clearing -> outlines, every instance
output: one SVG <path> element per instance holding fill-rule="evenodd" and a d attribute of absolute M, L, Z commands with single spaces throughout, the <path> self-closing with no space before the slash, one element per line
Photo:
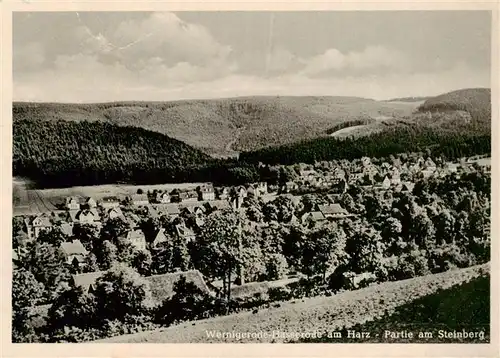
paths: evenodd
<path fill-rule="evenodd" d="M 91 197 L 98 200 L 106 196 L 113 196 L 124 197 L 132 194 L 136 194 L 138 189 L 142 189 L 144 192 L 156 190 L 170 191 L 176 188 L 181 189 L 191 189 L 207 183 L 174 183 L 151 185 L 130 185 L 114 184 L 91 186 L 81 186 L 65 188 L 49 189 L 36 189 L 30 188 L 28 184 L 19 178 L 14 178 L 13 182 L 14 194 L 14 216 L 19 215 L 30 215 L 58 210 L 57 205 L 65 200 L 66 197 L 71 196 Z"/>

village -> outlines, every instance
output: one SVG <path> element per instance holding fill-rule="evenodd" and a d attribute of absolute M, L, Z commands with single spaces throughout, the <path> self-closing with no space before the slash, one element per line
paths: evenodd
<path fill-rule="evenodd" d="M 100 230 L 104 223 L 117 219 L 125 222 L 128 228 L 122 235 L 122 239 L 139 251 L 154 251 L 172 235 L 188 243 L 196 240 L 197 233 L 203 230 L 204 221 L 207 215 L 216 210 L 233 210 L 243 215 L 248 209 L 247 201 L 257 200 L 263 204 L 270 203 L 281 197 L 291 202 L 294 208 L 287 225 L 301 225 L 305 227 L 319 226 L 332 221 L 339 221 L 356 216 L 341 205 L 338 198 L 354 186 L 364 192 L 376 193 L 380 195 L 389 190 L 396 192 L 411 192 L 417 179 L 439 178 L 451 174 L 459 175 L 472 171 L 475 164 L 470 160 L 463 160 L 459 163 L 435 162 L 430 157 L 414 156 L 405 159 L 395 158 L 391 161 L 373 161 L 366 157 L 356 161 L 323 162 L 312 165 L 298 165 L 288 168 L 294 174 L 293 178 L 279 185 L 269 185 L 265 182 L 231 187 L 214 187 L 211 183 L 191 189 L 165 191 L 157 190 L 145 193 L 139 188 L 135 194 L 126 197 L 108 196 L 99 198 L 70 196 L 60 203 L 60 210 L 40 214 L 23 218 L 24 228 L 28 241 L 36 241 L 41 235 L 57 228 L 66 238 L 59 246 L 59 250 L 69 266 L 74 268 L 73 283 L 87 289 L 103 272 L 89 272 L 85 267 L 89 250 L 74 235 L 75 227 L 88 225 Z M 148 240 L 140 225 L 144 220 L 161 218 L 172 223 L 172 232 L 167 233 L 165 227 L 161 227 L 156 230 L 152 239 Z M 304 208 L 303 196 L 312 193 L 324 193 L 329 202 Z M 273 224 L 273 220 L 258 220 L 246 218 L 246 224 L 250 226 L 266 227 Z M 19 248 L 13 252 L 15 262 L 20 255 Z M 178 220 L 179 216 L 185 220 Z"/>

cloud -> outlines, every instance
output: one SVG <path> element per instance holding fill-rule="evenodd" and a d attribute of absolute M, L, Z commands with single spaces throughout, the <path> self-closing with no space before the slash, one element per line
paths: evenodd
<path fill-rule="evenodd" d="M 41 43 L 35 42 L 30 42 L 17 48 L 13 52 L 13 61 L 14 71 L 25 71 L 34 69 L 38 68 L 43 64 L 45 60 L 44 49 Z"/>
<path fill-rule="evenodd" d="M 296 54 L 281 43 L 237 51 L 217 40 L 206 27 L 184 21 L 172 13 L 152 13 L 125 17 L 116 17 L 111 22 L 103 15 L 103 20 L 95 16 L 89 19 L 74 13 L 63 19 L 67 25 L 59 37 L 49 32 L 33 43 L 33 36 L 25 36 L 22 42 L 14 45 L 14 100 L 78 102 L 100 102 L 120 100 L 171 100 L 191 98 L 210 98 L 255 95 L 344 95 L 368 97 L 379 99 L 403 96 L 433 95 L 464 87 L 489 86 L 489 70 L 480 71 L 465 64 L 434 61 L 423 67 L 406 53 L 388 47 L 371 45 L 357 51 L 341 51 L 335 48 L 329 48 L 312 55 Z"/>
<path fill-rule="evenodd" d="M 229 97 L 253 95 L 344 96 L 355 96 L 379 99 L 408 96 L 436 95 L 465 87 L 489 87 L 489 71 L 480 72 L 462 63 L 441 72 L 416 72 L 402 76 L 397 73 L 387 73 L 369 76 L 349 76 L 341 75 L 328 77 L 314 78 L 299 74 L 287 74 L 267 77 L 234 73 L 213 77 L 206 73 L 205 69 L 186 64 L 168 67 L 152 58 L 147 68 L 151 69 L 136 73 L 121 65 L 102 65 L 95 56 L 80 55 L 58 59 L 58 69 L 51 69 L 18 79 L 14 86 L 14 96 L 15 100 L 38 101 L 86 102 L 100 102 L 122 100 L 166 101 L 184 99 Z M 192 78 L 201 78 L 205 74 L 205 81 L 192 81 Z M 93 72 L 92 77 L 86 72 Z"/>
<path fill-rule="evenodd" d="M 343 72 L 362 73 L 368 71 L 375 71 L 386 70 L 399 71 L 409 68 L 410 62 L 403 54 L 397 51 L 380 46 L 369 46 L 360 52 L 353 52 L 343 53 L 336 49 L 328 49 L 322 54 L 303 60 L 305 67 L 300 73 L 307 76 L 323 75 L 327 73 Z"/>
<path fill-rule="evenodd" d="M 143 19 L 132 19 L 123 21 L 115 28 L 105 33 L 95 33 L 82 22 L 81 26 L 77 29 L 77 36 L 84 45 L 85 53 L 94 54 L 109 59 L 114 58 L 127 66 L 136 66 L 142 60 L 154 57 L 160 58 L 165 65 L 170 66 L 180 63 L 189 63 L 196 66 L 202 66 L 215 62 L 225 61 L 231 52 L 231 47 L 221 44 L 202 26 L 185 22 L 173 13 L 154 13 Z"/>

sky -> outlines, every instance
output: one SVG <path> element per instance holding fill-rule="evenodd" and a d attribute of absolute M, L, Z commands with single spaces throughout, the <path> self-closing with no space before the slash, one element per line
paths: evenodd
<path fill-rule="evenodd" d="M 336 96 L 355 96 L 379 99 L 412 96 L 430 96 L 462 88 L 477 87 L 490 87 L 491 13 L 484 11 L 359 11 L 315 12 L 234 12 L 19 12 L 13 14 L 13 96 L 15 101 L 59 102 L 162 101 L 185 99 L 230 97 L 254 95 L 309 96 L 315 95 Z"/>

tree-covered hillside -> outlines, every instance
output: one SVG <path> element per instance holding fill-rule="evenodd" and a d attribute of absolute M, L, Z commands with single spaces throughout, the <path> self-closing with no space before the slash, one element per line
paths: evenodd
<path fill-rule="evenodd" d="M 491 121 L 491 90 L 488 88 L 473 88 L 471 89 L 464 89 L 451 92 L 434 97 L 427 100 L 417 109 L 421 112 L 437 112 L 460 111 L 464 111 L 469 113 L 473 121 L 486 124 L 489 126 Z"/>
<path fill-rule="evenodd" d="M 174 180 L 180 180 L 183 172 L 193 166 L 206 164 L 210 159 L 207 155 L 179 141 L 164 135 L 139 128 L 119 126 L 106 123 L 74 122 L 64 121 L 47 121 L 36 119 L 14 120 L 13 127 L 13 174 L 35 180 L 43 187 L 61 187 L 71 185 L 83 185 L 124 182 L 148 182 L 152 181 L 167 182 Z"/>
<path fill-rule="evenodd" d="M 281 145 L 325 135 L 326 130 L 340 123 L 347 121 L 384 115 L 399 118 L 410 114 L 417 106 L 411 103 L 391 103 L 356 97 L 278 97 L 257 96 L 251 97 L 232 98 L 208 100 L 192 100 L 165 102 L 126 102 L 83 104 L 41 103 L 13 103 L 13 119 L 30 119 L 103 122 L 126 126 L 135 126 L 158 132 L 182 141 L 209 154 L 218 155 L 230 155 L 240 151 L 252 150 L 271 145 Z"/>
<path fill-rule="evenodd" d="M 486 154 L 491 152 L 491 135 L 487 133 L 468 131 L 450 131 L 414 125 L 388 127 L 385 131 L 365 137 L 355 139 L 351 138 L 342 139 L 332 138 L 320 138 L 289 145 L 277 147 L 271 147 L 251 152 L 242 153 L 239 159 L 248 162 L 274 164 L 312 163 L 318 161 L 340 159 L 355 159 L 363 156 L 376 157 L 384 157 L 394 154 L 406 152 L 418 152 L 429 150 L 435 155 L 443 155 L 449 158 L 456 158 L 478 154 Z"/>

